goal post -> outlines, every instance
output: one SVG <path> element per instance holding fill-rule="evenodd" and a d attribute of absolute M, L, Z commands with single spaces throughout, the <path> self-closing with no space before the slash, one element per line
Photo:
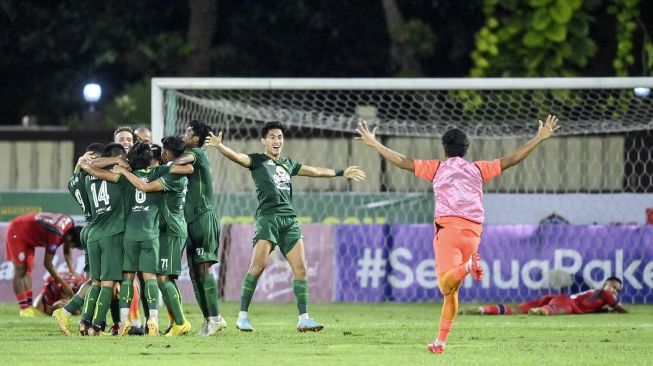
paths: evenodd
<path fill-rule="evenodd" d="M 259 78 L 152 78 L 152 129 L 154 142 L 170 134 L 181 134 L 191 119 L 201 119 L 224 133 L 225 144 L 242 153 L 262 152 L 259 131 L 265 121 L 279 120 L 287 129 L 283 153 L 304 164 L 337 168 L 359 164 L 367 173 L 367 180 L 356 184 L 343 179 L 293 178 L 293 203 L 306 236 L 332 251 L 318 254 L 307 252 L 309 266 L 319 258 L 329 258 L 333 281 L 320 286 L 332 289 L 335 301 L 422 301 L 439 296 L 432 274 L 432 226 L 434 201 L 431 185 L 385 162 L 376 152 L 353 139 L 357 125 L 362 119 L 379 128 L 378 135 L 386 145 L 413 158 L 430 159 L 444 158 L 440 137 L 448 128 L 460 128 L 470 136 L 469 160 L 490 160 L 508 155 L 537 132 L 538 121 L 556 113 L 562 126 L 555 138 L 548 140 L 521 164 L 485 185 L 486 225 L 481 253 L 486 258 L 487 277 L 481 285 L 466 283 L 461 291 L 462 300 L 520 301 L 550 290 L 549 270 L 561 269 L 573 274 L 573 286 L 597 285 L 606 274 L 624 276 L 626 301 L 653 302 L 653 280 L 646 276 L 653 271 L 653 226 L 645 225 L 653 216 L 653 77 L 627 78 L 326 79 Z M 257 204 L 255 189 L 248 171 L 228 161 L 213 149 L 207 149 L 214 175 L 215 208 L 222 224 L 248 224 L 231 231 L 232 248 L 247 248 L 251 246 L 252 225 Z M 236 300 L 240 283 L 227 278 L 226 298 Z M 544 224 L 569 223 L 553 229 Z M 243 267 L 249 263 L 246 254 L 242 259 Z"/>

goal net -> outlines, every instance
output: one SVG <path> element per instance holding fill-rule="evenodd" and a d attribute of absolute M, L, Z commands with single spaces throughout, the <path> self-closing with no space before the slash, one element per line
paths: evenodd
<path fill-rule="evenodd" d="M 480 251 L 487 274 L 481 283 L 466 282 L 461 291 L 462 300 L 491 301 L 519 301 L 545 293 L 560 291 L 572 292 L 599 286 L 606 277 L 615 275 L 624 279 L 624 301 L 653 302 L 653 230 L 644 224 L 653 217 L 653 97 L 647 91 L 653 87 L 653 78 L 437 79 L 234 79 L 154 78 L 152 85 L 152 128 L 156 142 L 164 135 L 181 134 L 191 119 L 201 119 L 224 134 L 224 144 L 242 153 L 263 152 L 259 132 L 265 121 L 277 120 L 287 127 L 283 153 L 304 164 L 336 168 L 359 164 L 367 173 L 367 180 L 356 184 L 343 179 L 312 179 L 298 176 L 293 179 L 293 203 L 305 235 L 310 281 L 317 284 L 312 297 L 327 301 L 428 301 L 439 298 L 433 262 L 433 195 L 430 184 L 386 163 L 375 151 L 353 139 L 358 123 L 363 120 L 378 128 L 377 136 L 389 147 L 411 157 L 425 159 L 444 158 L 440 137 L 449 127 L 463 129 L 470 137 L 469 160 L 490 160 L 507 155 L 537 133 L 538 120 L 556 113 L 562 126 L 557 137 L 544 142 L 527 160 L 485 185 L 486 222 Z M 208 149 L 214 175 L 215 207 L 223 225 L 223 273 L 226 299 L 235 299 L 251 253 L 256 194 L 249 171 L 230 162 L 214 149 Z M 256 294 L 261 300 L 290 299 L 288 267 L 276 252 Z"/>

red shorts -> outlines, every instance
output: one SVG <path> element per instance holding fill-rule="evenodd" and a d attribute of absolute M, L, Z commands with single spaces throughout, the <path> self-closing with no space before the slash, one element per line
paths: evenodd
<path fill-rule="evenodd" d="M 456 217 L 443 217 L 436 220 L 436 232 L 433 244 L 435 254 L 436 272 L 439 277 L 443 274 L 469 260 L 472 254 L 476 252 L 480 244 L 482 228 L 481 224 L 475 223 L 468 220 Z"/>
<path fill-rule="evenodd" d="M 16 265 L 27 267 L 27 273 L 31 274 L 33 269 L 35 249 L 27 244 L 22 238 L 21 232 L 21 228 L 16 225 L 10 224 L 7 231 L 6 246 L 6 254 L 8 259 L 10 260 Z"/>

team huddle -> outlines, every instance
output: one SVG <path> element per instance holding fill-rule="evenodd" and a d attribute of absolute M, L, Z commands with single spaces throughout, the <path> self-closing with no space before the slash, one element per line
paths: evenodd
<path fill-rule="evenodd" d="M 129 335 L 141 328 L 137 297 L 141 297 L 146 318 L 144 332 L 150 335 L 180 336 L 190 333 L 191 324 L 185 317 L 176 280 L 181 274 L 182 255 L 185 250 L 195 297 L 204 317 L 198 335 L 212 336 L 228 326 L 219 309 L 218 288 L 211 268 L 218 260 L 220 228 L 213 206 L 213 176 L 204 147 L 213 147 L 230 160 L 249 170 L 256 187 L 258 201 L 251 265 L 242 281 L 240 309 L 235 326 L 242 331 L 254 331 L 248 311 L 259 278 L 266 267 L 271 251 L 278 246 L 291 268 L 298 312 L 297 331 L 321 331 L 324 326 L 308 316 L 309 289 L 303 237 L 292 202 L 292 177 L 296 175 L 327 178 L 343 176 L 356 182 L 365 179 L 365 174 L 357 165 L 339 169 L 312 167 L 283 156 L 284 128 L 280 122 L 267 122 L 260 131 L 264 152 L 247 154 L 234 151 L 222 143 L 222 132 L 214 134 L 208 124 L 194 119 L 187 127 L 183 137 L 169 136 L 162 139 L 161 146 L 153 145 L 148 131 L 137 131 L 137 138 L 128 127 L 117 130 L 112 144 L 93 143 L 79 160 L 68 187 L 84 212 L 87 224 L 82 228 L 74 226 L 71 218 L 65 215 L 39 213 L 20 220 L 39 220 L 41 226 L 48 225 L 47 233 L 58 237 L 40 241 L 46 244 L 46 255 L 52 255 L 58 246 L 64 244 L 64 254 L 70 270 L 74 274 L 68 249 L 82 244 L 85 249 L 88 281 L 76 281 L 78 292 L 46 263 L 46 267 L 69 300 L 65 306 L 50 310 L 63 334 L 71 335 L 71 315 L 81 312 L 79 332 L 84 335 L 104 335 L 107 315 L 111 310 L 116 335 Z M 449 130 L 442 137 L 445 153 L 445 160 L 420 160 L 409 158 L 382 145 L 364 121 L 359 126 L 357 139 L 371 147 L 393 164 L 430 182 L 436 195 L 434 247 L 438 283 L 444 298 L 438 337 L 427 346 L 432 353 L 443 353 L 446 340 L 458 311 L 458 290 L 468 273 L 478 281 L 484 276 L 478 252 L 484 217 L 482 185 L 523 160 L 543 141 L 553 136 L 559 127 L 555 116 L 550 116 L 540 124 L 537 136 L 504 159 L 471 162 L 463 159 L 470 144 L 467 136 L 458 129 Z M 17 300 L 26 316 L 38 310 L 31 307 L 31 283 L 25 279 L 31 271 L 31 262 L 17 254 L 10 258 L 18 267 L 19 280 L 13 279 Z M 540 302 L 528 308 L 543 316 L 571 312 L 559 311 L 562 300 L 557 303 Z M 613 285 L 610 292 L 614 297 L 593 295 L 594 307 L 617 306 L 616 295 L 621 286 Z M 167 329 L 160 333 L 158 315 L 160 296 L 169 311 L 170 321 Z M 479 312 L 491 313 L 506 306 L 480 308 Z"/>

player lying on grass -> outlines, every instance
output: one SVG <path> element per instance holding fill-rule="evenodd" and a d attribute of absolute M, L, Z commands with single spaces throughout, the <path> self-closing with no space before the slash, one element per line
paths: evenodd
<path fill-rule="evenodd" d="M 63 293 L 61 283 L 57 283 L 53 277 L 49 276 L 41 291 L 35 299 L 34 304 L 35 307 L 42 312 L 48 315 L 52 315 L 55 310 L 60 310 L 70 302 L 71 298 Z M 76 292 L 83 292 L 81 289 L 86 282 L 86 277 L 83 275 L 77 275 L 70 273 L 59 273 L 60 278 L 72 288 Z M 77 308 L 76 315 L 81 308 Z"/>
<path fill-rule="evenodd" d="M 254 246 L 251 264 L 242 284 L 240 312 L 236 325 L 241 331 L 253 331 L 247 312 L 257 284 L 257 280 L 266 267 L 270 253 L 277 245 L 286 258 L 293 272 L 293 290 L 296 297 L 299 316 L 297 331 L 321 331 L 323 326 L 308 317 L 308 307 L 309 289 L 307 281 L 307 267 L 304 252 L 304 244 L 296 213 L 292 205 L 292 188 L 291 177 L 297 175 L 301 176 L 329 178 L 341 176 L 358 181 L 365 179 L 365 173 L 356 166 L 349 166 L 344 171 L 303 165 L 287 157 L 281 157 L 284 143 L 284 128 L 280 122 L 268 122 L 263 127 L 261 133 L 261 142 L 265 149 L 264 153 L 245 154 L 236 152 L 222 144 L 222 133 L 212 134 L 206 140 L 206 145 L 217 148 L 224 156 L 249 170 L 256 186 L 259 204 L 256 213 L 256 230 L 253 242 Z"/>
<path fill-rule="evenodd" d="M 592 313 L 607 312 L 627 313 L 628 311 L 623 304 L 619 302 L 618 295 L 622 288 L 622 281 L 616 277 L 609 277 L 600 289 L 588 290 L 577 294 L 567 295 L 569 294 L 547 295 L 541 296 L 534 300 L 529 302 L 524 302 L 514 308 L 506 304 L 485 305 L 478 307 L 472 307 L 460 310 L 459 314 L 478 315 L 505 315 L 520 314 L 543 315 L 588 314 Z"/>
<path fill-rule="evenodd" d="M 11 221 L 7 230 L 6 245 L 6 253 L 7 259 L 11 260 L 14 266 L 13 289 L 20 308 L 19 315 L 23 317 L 31 317 L 44 315 L 33 306 L 32 289 L 32 274 L 34 262 L 35 251 L 37 247 L 45 247 L 45 253 L 43 264 L 47 271 L 62 288 L 63 293 L 70 298 L 74 295 L 72 288 L 59 275 L 55 269 L 53 262 L 55 253 L 59 246 L 63 245 L 64 258 L 71 273 L 75 273 L 70 250 L 81 247 L 80 238 L 81 226 L 74 226 L 74 221 L 70 216 L 58 213 L 39 212 L 25 214 L 17 217 Z"/>
<path fill-rule="evenodd" d="M 435 341 L 428 344 L 428 351 L 439 354 L 444 352 L 445 343 L 451 329 L 458 310 L 458 291 L 465 277 L 470 273 L 475 280 L 480 280 L 484 274 L 479 262 L 480 258 L 477 252 L 481 239 L 482 225 L 484 218 L 483 195 L 483 184 L 498 176 L 505 170 L 517 164 L 530 154 L 541 142 L 551 137 L 558 128 L 556 117 L 549 115 L 545 122 L 539 121 L 540 126 L 537 135 L 506 158 L 489 161 L 481 161 L 471 162 L 464 159 L 470 143 L 465 133 L 458 129 L 451 129 L 445 132 L 442 138 L 445 155 L 445 160 L 419 160 L 407 157 L 386 147 L 376 139 L 376 126 L 371 132 L 365 121 L 360 124 L 357 130 L 359 140 L 373 148 L 387 160 L 398 167 L 409 171 L 432 184 L 436 202 L 434 219 L 435 232 L 433 244 L 435 254 L 437 278 L 440 291 L 444 297 L 438 336 Z"/>
<path fill-rule="evenodd" d="M 184 217 L 184 205 L 185 193 L 188 179 L 183 175 L 166 172 L 159 178 L 148 182 L 144 181 L 124 168 L 116 168 L 118 172 L 124 175 L 137 190 L 149 194 L 155 192 L 163 192 L 160 209 L 159 262 L 157 277 L 158 285 L 165 303 L 173 316 L 171 323 L 165 333 L 166 336 L 176 336 L 188 334 L 192 326 L 185 318 L 181 304 L 181 297 L 175 281 L 181 274 L 181 262 L 183 250 L 187 240 L 187 229 Z M 183 154 L 184 150 L 184 144 L 180 137 L 171 136 L 162 139 L 163 151 L 161 156 L 163 163 L 168 164 Z M 192 165 L 174 166 L 174 169 L 186 169 L 186 173 L 192 173 L 193 169 Z"/>

